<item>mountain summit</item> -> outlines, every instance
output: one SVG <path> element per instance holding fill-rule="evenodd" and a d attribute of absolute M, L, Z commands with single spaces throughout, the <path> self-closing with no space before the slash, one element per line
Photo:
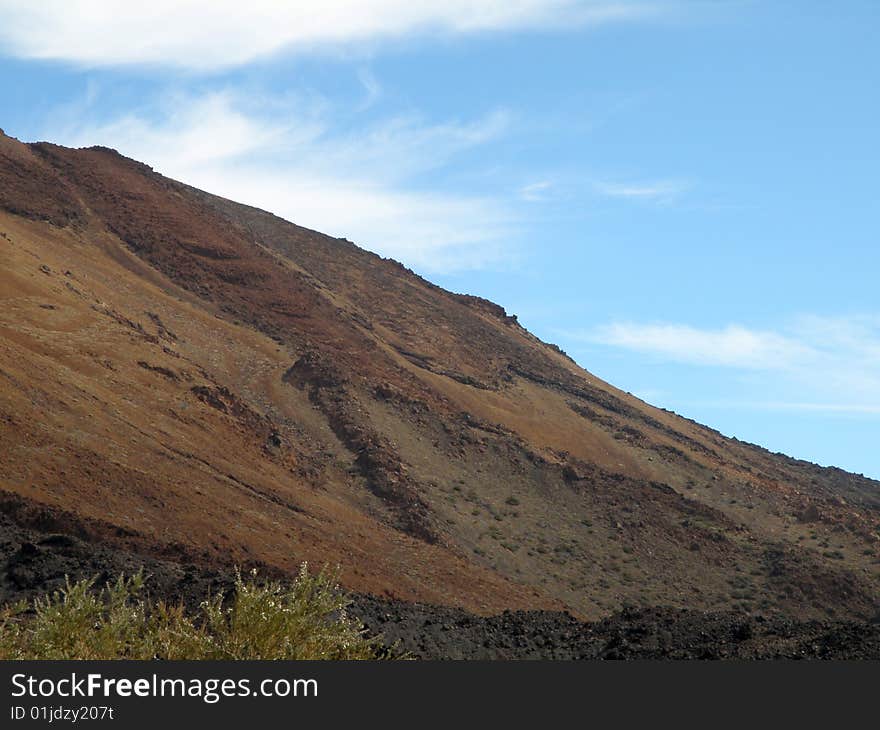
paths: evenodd
<path fill-rule="evenodd" d="M 484 615 L 508 609 L 566 609 L 582 619 L 597 619 L 627 605 L 778 612 L 801 618 L 871 618 L 880 602 L 880 482 L 771 453 L 645 403 L 593 376 L 555 347 L 536 338 L 496 303 L 440 289 L 391 259 L 169 179 L 107 148 L 72 149 L 0 136 L 0 500 L 8 520 L 134 555 L 208 566 L 261 565 L 278 572 L 292 571 L 302 562 L 340 564 L 344 586 L 362 593 L 457 607 Z M 12 566 L 2 580 L 7 591 L 34 578 Z"/>

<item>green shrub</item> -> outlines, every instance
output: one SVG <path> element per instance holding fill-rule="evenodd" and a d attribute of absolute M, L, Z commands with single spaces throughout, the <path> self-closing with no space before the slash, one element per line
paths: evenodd
<path fill-rule="evenodd" d="M 296 579 L 288 585 L 277 582 L 256 583 L 254 570 L 247 581 L 236 570 L 235 591 L 228 597 L 220 593 L 210 596 L 192 616 L 180 604 L 170 605 L 162 601 L 152 602 L 144 596 L 144 575 L 122 576 L 97 590 L 95 578 L 70 584 L 50 595 L 35 599 L 31 607 L 23 601 L 0 610 L 0 659 L 221 659 L 375 659 L 379 648 L 376 640 L 365 637 L 363 627 L 346 613 L 349 602 L 339 590 L 336 573 L 324 570 L 313 576 L 304 564 Z"/>

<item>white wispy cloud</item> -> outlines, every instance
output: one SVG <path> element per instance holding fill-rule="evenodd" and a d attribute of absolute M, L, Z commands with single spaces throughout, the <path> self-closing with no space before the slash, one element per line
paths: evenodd
<path fill-rule="evenodd" d="M 733 325 L 715 329 L 699 328 L 683 324 L 612 323 L 584 332 L 566 333 L 570 339 L 591 344 L 625 349 L 650 356 L 655 360 L 707 367 L 719 367 L 752 372 L 750 383 L 765 393 L 777 392 L 777 396 L 753 401 L 746 398 L 736 401 L 735 407 L 761 408 L 771 410 L 809 411 L 833 413 L 880 414 L 880 315 L 854 315 L 839 317 L 805 316 L 796 318 L 779 332 Z M 778 398 L 783 391 L 785 400 Z"/>
<path fill-rule="evenodd" d="M 363 88 L 366 95 L 364 99 L 359 105 L 359 110 L 362 111 L 372 106 L 383 96 L 383 90 L 382 86 L 374 74 L 368 68 L 360 68 L 357 72 L 357 77 Z"/>
<path fill-rule="evenodd" d="M 228 90 L 197 95 L 170 94 L 140 110 L 98 123 L 80 106 L 67 119 L 55 115 L 45 131 L 45 137 L 70 146 L 106 145 L 154 167 L 157 171 L 227 198 L 266 209 L 296 223 L 334 235 L 345 236 L 370 249 L 428 272 L 477 268 L 508 261 L 515 253 L 512 249 L 517 217 L 510 203 L 497 197 L 451 193 L 418 186 L 419 176 L 447 165 L 455 156 L 497 138 L 506 131 L 510 116 L 503 109 L 469 122 L 429 123 L 415 116 L 397 116 L 351 131 L 340 132 L 333 122 L 338 109 L 324 99 L 290 97 L 282 100 Z"/>
<path fill-rule="evenodd" d="M 635 199 L 668 202 L 677 197 L 687 190 L 688 186 L 685 182 L 673 180 L 661 180 L 661 181 L 629 183 L 601 181 L 595 182 L 593 186 L 596 192 L 607 197 Z"/>
<path fill-rule="evenodd" d="M 546 200 L 553 186 L 552 182 L 548 180 L 543 180 L 522 186 L 518 192 L 520 198 L 527 202 L 538 202 Z"/>
<path fill-rule="evenodd" d="M 786 369 L 796 362 L 814 354 L 812 348 L 807 344 L 774 332 L 755 330 L 736 325 L 714 330 L 701 329 L 681 324 L 656 324 L 612 323 L 598 328 L 586 337 L 592 342 L 639 351 L 684 363 L 754 369 Z"/>
<path fill-rule="evenodd" d="M 823 403 L 769 400 L 765 401 L 728 400 L 719 400 L 715 401 L 702 401 L 690 404 L 705 408 L 719 408 L 731 410 L 814 413 L 836 415 L 858 416 L 862 415 L 867 416 L 880 415 L 880 404 L 850 403 Z"/>
<path fill-rule="evenodd" d="M 0 45 L 6 53 L 25 58 L 61 60 L 91 66 L 131 64 L 159 64 L 202 70 L 233 67 L 284 51 L 311 52 L 425 34 L 461 34 L 547 27 L 566 28 L 630 20 L 658 13 L 657 3 L 638 0 L 324 0 L 314 3 L 267 0 L 154 0 L 144 3 L 109 3 L 101 0 L 0 0 Z"/>

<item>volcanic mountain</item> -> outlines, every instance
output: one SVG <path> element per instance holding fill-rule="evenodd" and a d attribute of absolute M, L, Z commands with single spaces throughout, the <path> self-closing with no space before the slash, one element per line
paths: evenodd
<path fill-rule="evenodd" d="M 0 502 L 4 519 L 16 529 L 74 538 L 100 551 L 211 568 L 259 565 L 277 573 L 294 572 L 301 562 L 339 564 L 344 586 L 360 593 L 452 607 L 486 615 L 509 609 L 566 609 L 579 618 L 597 620 L 627 605 L 784 614 L 798 618 L 871 619 L 880 608 L 880 482 L 774 454 L 643 402 L 591 375 L 554 346 L 540 341 L 495 303 L 439 288 L 395 262 L 272 215 L 189 187 L 106 148 L 70 149 L 46 143 L 25 144 L 0 134 Z M 9 589 L 28 583 L 20 561 L 8 560 L 0 582 Z"/>

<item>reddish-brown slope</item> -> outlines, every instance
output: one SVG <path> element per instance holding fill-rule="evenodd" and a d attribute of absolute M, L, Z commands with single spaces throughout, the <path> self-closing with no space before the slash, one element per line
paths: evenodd
<path fill-rule="evenodd" d="M 0 246 L 3 308 L 0 317 L 0 416 L 2 487 L 33 501 L 123 529 L 157 550 L 204 551 L 206 560 L 262 561 L 287 570 L 301 560 L 342 562 L 351 587 L 487 610 L 561 602 L 586 615 L 599 615 L 626 602 L 784 610 L 808 616 L 833 612 L 865 617 L 877 610 L 877 485 L 869 480 L 775 456 L 643 403 L 602 382 L 523 329 L 497 305 L 444 291 L 399 266 L 344 242 L 189 188 L 104 148 L 73 150 L 0 138 Z"/>

